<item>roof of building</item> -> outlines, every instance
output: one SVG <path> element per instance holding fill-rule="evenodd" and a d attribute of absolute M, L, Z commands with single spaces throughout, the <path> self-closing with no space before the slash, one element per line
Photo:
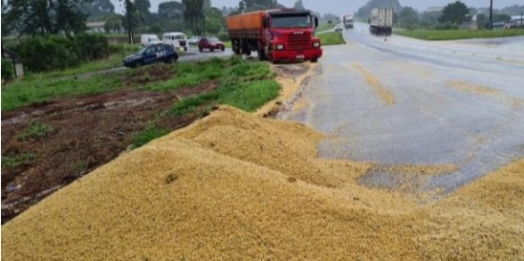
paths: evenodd
<path fill-rule="evenodd" d="M 98 21 L 96 22 L 87 22 L 86 25 L 88 28 L 100 27 L 104 27 L 105 23 L 104 21 Z"/>

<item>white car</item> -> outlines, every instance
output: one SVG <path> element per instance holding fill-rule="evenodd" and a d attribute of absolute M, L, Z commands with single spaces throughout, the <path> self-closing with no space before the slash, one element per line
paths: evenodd
<path fill-rule="evenodd" d="M 145 47 L 154 44 L 161 43 L 161 42 L 157 35 L 153 34 L 142 34 L 141 37 L 141 44 Z"/>
<path fill-rule="evenodd" d="M 201 38 L 200 36 L 194 36 L 188 39 L 188 44 L 191 45 L 197 45 Z"/>
<path fill-rule="evenodd" d="M 162 39 L 163 43 L 172 45 L 175 49 L 182 49 L 186 52 L 188 47 L 188 42 L 187 38 L 185 34 L 181 32 L 167 32 L 169 33 L 164 33 Z"/>

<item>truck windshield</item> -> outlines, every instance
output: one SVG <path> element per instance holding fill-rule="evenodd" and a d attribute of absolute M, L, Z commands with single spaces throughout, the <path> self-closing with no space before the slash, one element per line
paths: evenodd
<path fill-rule="evenodd" d="M 295 27 L 306 28 L 311 27 L 311 16 L 309 15 L 300 15 L 286 16 L 282 16 L 274 15 L 273 17 L 272 15 L 271 26 L 273 28 L 290 28 Z"/>

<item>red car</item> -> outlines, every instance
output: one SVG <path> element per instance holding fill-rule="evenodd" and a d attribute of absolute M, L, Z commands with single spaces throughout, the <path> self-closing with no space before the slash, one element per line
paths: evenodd
<path fill-rule="evenodd" d="M 216 38 L 204 38 L 206 37 L 199 39 L 198 46 L 200 52 L 204 51 L 203 50 L 203 49 L 207 49 L 212 52 L 216 49 L 222 50 L 223 51 L 225 50 L 225 46 L 223 42 Z"/>

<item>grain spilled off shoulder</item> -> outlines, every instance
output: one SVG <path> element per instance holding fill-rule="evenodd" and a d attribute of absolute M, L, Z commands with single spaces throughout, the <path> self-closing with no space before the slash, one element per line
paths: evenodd
<path fill-rule="evenodd" d="M 459 191 L 450 198 L 434 204 L 420 206 L 399 193 L 382 191 L 357 185 L 356 180 L 369 170 L 370 164 L 347 161 L 322 160 L 316 157 L 316 143 L 323 135 L 300 124 L 259 117 L 222 105 L 204 119 L 122 156 L 44 200 L 2 227 L 2 257 L 7 260 L 281 260 L 431 260 L 447 259 L 468 260 L 514 260 L 524 254 L 523 206 L 517 202 L 524 188 L 524 160 L 489 176 L 487 180 L 475 182 Z M 508 205 L 495 206 L 489 202 L 509 199 Z M 487 184 L 498 181 L 494 189 Z M 512 206 L 511 212 L 499 212 L 505 209 Z M 493 198 L 495 189 L 500 192 Z M 491 248 L 498 242 L 498 248 Z"/>

